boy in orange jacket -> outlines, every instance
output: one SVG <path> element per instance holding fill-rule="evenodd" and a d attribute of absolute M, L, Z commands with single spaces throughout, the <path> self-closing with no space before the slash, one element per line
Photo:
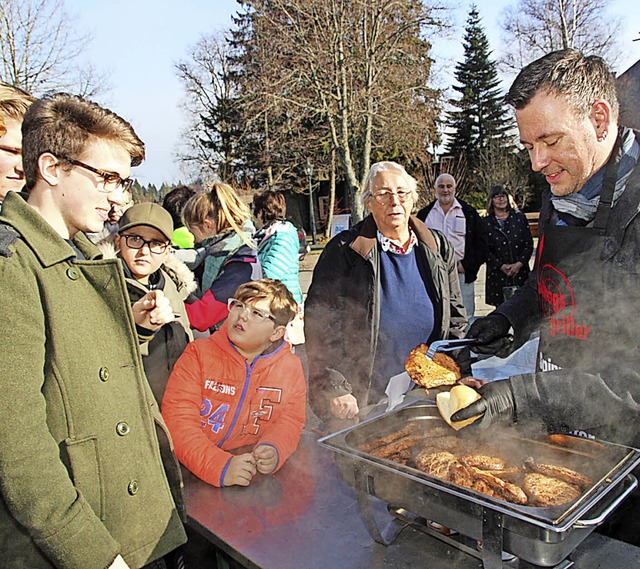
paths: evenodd
<path fill-rule="evenodd" d="M 221 328 L 209 337 L 191 342 L 175 365 L 168 382 L 162 404 L 162 413 L 172 435 L 177 456 L 184 466 L 204 481 L 215 486 L 249 485 L 256 474 L 270 474 L 278 470 L 296 449 L 305 420 L 306 398 L 306 384 L 300 359 L 290 351 L 290 346 L 283 338 L 286 327 L 296 314 L 297 305 L 289 291 L 279 280 L 263 279 L 242 284 L 229 301 L 229 316 Z"/>

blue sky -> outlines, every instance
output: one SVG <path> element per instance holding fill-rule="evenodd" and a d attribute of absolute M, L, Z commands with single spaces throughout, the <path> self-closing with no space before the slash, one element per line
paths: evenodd
<path fill-rule="evenodd" d="M 129 121 L 146 145 L 147 158 L 143 164 L 131 172 L 142 184 L 187 181 L 175 159 L 181 131 L 186 122 L 180 106 L 184 95 L 175 71 L 175 63 L 186 58 L 191 48 L 202 34 L 231 27 L 231 15 L 237 11 L 237 2 L 231 0 L 66 0 L 67 9 L 75 18 L 78 29 L 91 34 L 93 38 L 84 55 L 98 70 L 106 72 L 111 90 L 98 101 Z"/>
<path fill-rule="evenodd" d="M 191 48 L 201 35 L 230 28 L 232 15 L 239 9 L 235 0 L 78 0 L 67 0 L 66 5 L 80 31 L 90 33 L 93 38 L 87 47 L 84 57 L 107 76 L 112 89 L 99 101 L 131 122 L 148 149 L 146 162 L 132 172 L 143 184 L 188 181 L 175 159 L 181 133 L 186 121 L 180 106 L 184 95 L 174 69 L 175 63 L 186 58 Z M 620 31 L 624 53 L 619 70 L 624 70 L 640 59 L 640 41 L 630 41 L 640 35 L 640 2 L 630 3 L 626 0 L 613 0 L 610 13 L 624 17 L 624 29 Z M 451 39 L 438 41 L 433 47 L 439 70 L 437 78 L 441 86 L 452 83 L 447 73 L 462 56 L 461 40 L 470 3 L 459 3 L 455 13 L 459 28 L 451 34 Z M 502 9 L 517 0 L 477 0 L 476 3 L 493 49 L 498 52 L 500 48 L 500 31 L 498 22 Z"/>

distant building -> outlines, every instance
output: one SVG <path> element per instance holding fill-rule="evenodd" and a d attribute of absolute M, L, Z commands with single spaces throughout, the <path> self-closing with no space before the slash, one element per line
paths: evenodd
<path fill-rule="evenodd" d="M 640 130 L 640 60 L 617 78 L 616 81 L 620 106 L 620 124 L 636 129 Z"/>

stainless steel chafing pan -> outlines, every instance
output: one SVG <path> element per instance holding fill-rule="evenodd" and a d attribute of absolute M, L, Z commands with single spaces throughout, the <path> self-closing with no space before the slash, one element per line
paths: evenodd
<path fill-rule="evenodd" d="M 493 445 L 503 456 L 507 451 L 515 462 L 531 455 L 541 462 L 547 462 L 571 468 L 589 476 L 595 482 L 576 500 L 566 505 L 544 508 L 518 505 L 499 500 L 426 474 L 414 468 L 361 451 L 362 446 L 398 431 L 413 422 L 428 441 L 430 431 L 446 426 L 433 403 L 419 403 L 372 419 L 320 439 L 320 444 L 334 451 L 343 479 L 355 489 L 364 522 L 373 538 L 388 545 L 393 538 L 390 528 L 379 529 L 371 507 L 371 496 L 387 502 L 391 511 L 407 512 L 407 519 L 424 518 L 454 529 L 464 536 L 485 543 L 480 556 L 486 569 L 502 566 L 501 556 L 504 551 L 535 565 L 547 567 L 558 565 L 598 526 L 638 484 L 631 472 L 640 462 L 640 452 L 635 449 L 601 441 L 590 441 L 567 436 L 532 435 L 516 428 L 510 428 L 482 433 L 477 430 L 450 431 L 452 436 L 473 437 L 479 445 Z"/>

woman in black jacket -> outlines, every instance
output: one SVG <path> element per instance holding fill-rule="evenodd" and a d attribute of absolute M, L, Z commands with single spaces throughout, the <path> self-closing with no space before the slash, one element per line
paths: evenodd
<path fill-rule="evenodd" d="M 533 252 L 533 240 L 525 214 L 511 206 L 512 198 L 504 187 L 500 185 L 494 185 L 489 192 L 486 222 L 489 248 L 486 273 L 485 302 L 490 305 L 498 306 L 505 300 L 504 291 L 505 287 L 519 287 L 524 283 L 529 273 L 529 261 Z"/>

